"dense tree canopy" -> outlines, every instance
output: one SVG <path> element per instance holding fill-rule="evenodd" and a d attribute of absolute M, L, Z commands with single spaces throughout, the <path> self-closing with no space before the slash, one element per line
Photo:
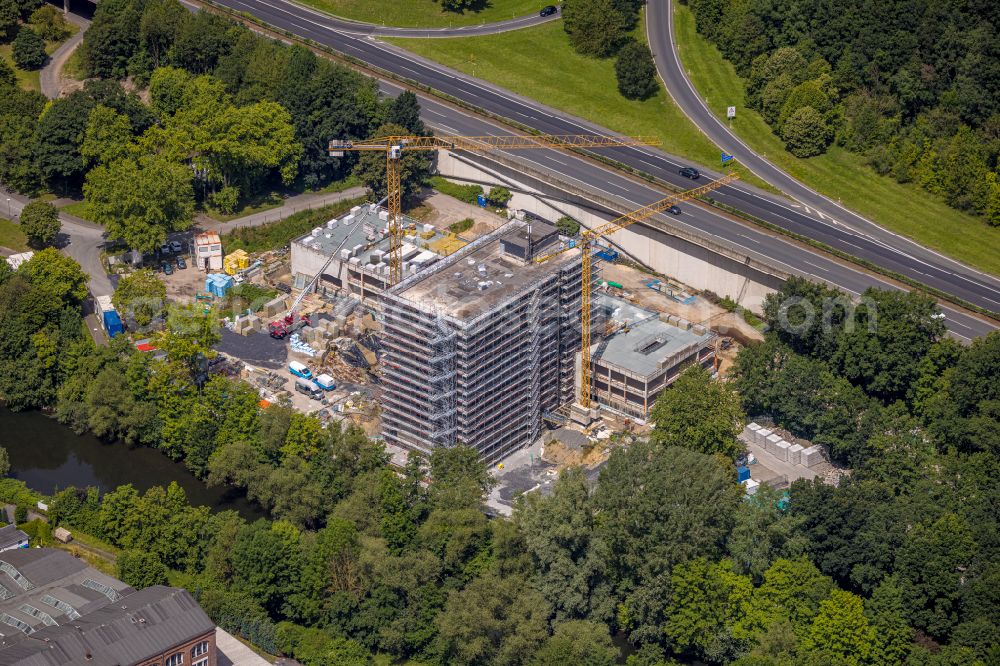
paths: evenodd
<path fill-rule="evenodd" d="M 864 155 L 877 171 L 904 183 L 913 182 L 942 197 L 953 207 L 982 214 L 989 223 L 997 225 L 995 185 L 1000 149 L 995 132 L 1000 115 L 1000 17 L 992 3 L 932 3 L 897 0 L 881 3 L 875 11 L 866 11 L 854 0 L 754 3 L 731 0 L 688 0 L 701 33 L 714 42 L 746 80 L 746 102 L 761 113 L 795 156 L 808 157 L 824 152 L 831 141 Z"/>

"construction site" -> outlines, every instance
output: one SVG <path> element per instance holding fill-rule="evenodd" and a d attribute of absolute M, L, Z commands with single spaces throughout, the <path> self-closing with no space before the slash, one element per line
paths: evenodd
<path fill-rule="evenodd" d="M 655 399 L 692 363 L 718 371 L 740 344 L 760 335 L 741 319 L 667 277 L 654 275 L 619 253 L 614 233 L 720 184 L 716 181 L 572 235 L 562 235 L 551 221 L 508 209 L 491 222 L 457 233 L 450 227 L 406 217 L 392 194 L 378 203 L 362 204 L 292 240 L 287 249 L 251 256 L 231 254 L 219 258 L 233 282 L 256 286 L 272 296 L 265 302 L 231 307 L 214 371 L 240 376 L 258 389 L 263 401 L 284 403 L 328 421 L 350 420 L 383 441 L 396 463 L 403 465 L 409 451 L 427 455 L 439 447 L 468 445 L 496 467 L 543 442 L 538 463 L 556 469 L 576 463 L 597 470 L 614 445 L 643 434 Z M 373 146 L 390 152 L 386 168 L 392 170 L 392 137 Z M 226 290 L 218 273 L 218 279 L 205 289 Z M 337 151 L 359 147 L 340 143 Z"/>

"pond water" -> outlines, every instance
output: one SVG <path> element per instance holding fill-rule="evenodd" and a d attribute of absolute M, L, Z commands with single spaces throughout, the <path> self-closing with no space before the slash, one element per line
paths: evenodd
<path fill-rule="evenodd" d="M 214 510 L 237 510 L 245 519 L 254 520 L 264 516 L 264 512 L 246 499 L 239 490 L 228 487 L 209 487 L 195 476 L 180 462 L 174 461 L 155 449 L 143 447 L 130 448 L 121 443 L 106 443 L 89 434 L 77 435 L 68 427 L 38 411 L 14 412 L 0 407 L 0 444 L 8 451 L 11 465 L 10 476 L 21 480 L 30 488 L 48 496 L 71 485 L 78 487 L 97 486 L 103 493 L 130 482 L 140 493 L 153 486 L 166 486 L 173 480 L 184 489 L 191 504 L 208 506 Z"/>

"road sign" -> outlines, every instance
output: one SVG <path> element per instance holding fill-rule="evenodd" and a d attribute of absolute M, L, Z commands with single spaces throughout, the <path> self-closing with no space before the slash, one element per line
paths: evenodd
<path fill-rule="evenodd" d="M 727 109 L 727 119 L 731 119 L 735 118 L 736 114 L 736 107 L 734 106 L 729 106 Z"/>

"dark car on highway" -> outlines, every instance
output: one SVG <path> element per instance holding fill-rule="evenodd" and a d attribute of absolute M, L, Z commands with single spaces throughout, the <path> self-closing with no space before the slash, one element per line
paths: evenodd
<path fill-rule="evenodd" d="M 668 210 L 671 214 L 676 215 L 680 215 L 681 213 L 681 208 L 676 205 L 672 205 Z"/>
<path fill-rule="evenodd" d="M 694 180 L 698 179 L 700 176 L 700 172 L 696 169 L 692 167 L 684 167 L 679 170 L 679 174 L 687 178 Z"/>
<path fill-rule="evenodd" d="M 540 10 L 540 16 L 544 17 L 552 15 L 558 13 L 558 8 L 553 5 L 549 5 L 544 7 Z"/>

